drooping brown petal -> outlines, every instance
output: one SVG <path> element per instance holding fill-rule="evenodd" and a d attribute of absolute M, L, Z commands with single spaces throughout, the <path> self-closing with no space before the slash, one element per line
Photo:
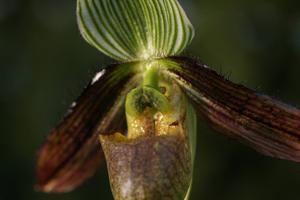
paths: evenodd
<path fill-rule="evenodd" d="M 124 64 L 109 66 L 98 73 L 96 75 L 78 99 L 73 104 L 69 112 L 58 126 L 53 130 L 40 150 L 38 154 L 37 163 L 37 189 L 46 192 L 67 192 L 73 189 L 95 173 L 100 164 L 104 162 L 103 153 L 98 141 L 98 137 L 99 133 L 113 133 L 117 131 L 124 131 L 126 126 L 124 110 L 124 100 L 128 91 L 134 87 L 136 87 L 139 77 L 133 72 L 131 64 Z"/>
<path fill-rule="evenodd" d="M 194 103 L 195 107 L 202 116 L 209 121 L 212 126 L 221 132 L 233 137 L 250 146 L 259 152 L 269 156 L 300 162 L 300 110 L 266 96 L 258 93 L 241 85 L 236 84 L 231 82 L 210 69 L 205 65 L 189 58 L 178 57 L 172 59 L 182 66 L 178 68 L 170 68 L 168 74 L 176 79 L 186 93 Z"/>

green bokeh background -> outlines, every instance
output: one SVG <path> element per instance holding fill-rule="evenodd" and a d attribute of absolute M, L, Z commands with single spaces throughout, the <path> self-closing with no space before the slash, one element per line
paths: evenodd
<path fill-rule="evenodd" d="M 0 0 L 0 125 L 1 129 L 0 146 L 0 200 L 75 200 L 112 199 L 105 167 L 92 179 L 76 190 L 68 194 L 59 195 L 38 193 L 33 190 L 34 178 L 34 163 L 36 151 L 49 131 L 56 125 L 72 101 L 77 97 L 96 71 L 112 61 L 87 44 L 81 37 L 76 24 L 75 8 L 76 0 Z M 210 66 L 233 81 L 265 93 L 294 105 L 300 105 L 300 7 L 295 0 L 214 0 L 181 0 L 196 30 L 196 37 L 186 53 L 199 57 Z M 287 200 L 300 198 L 300 164 L 284 161 L 262 156 L 245 146 L 214 131 L 206 123 L 200 123 L 198 138 L 198 145 L 193 188 L 191 199 L 216 200 Z"/>

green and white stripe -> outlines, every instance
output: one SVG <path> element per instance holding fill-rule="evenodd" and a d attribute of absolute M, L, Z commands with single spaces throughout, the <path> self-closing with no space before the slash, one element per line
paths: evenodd
<path fill-rule="evenodd" d="M 184 11 L 177 0 L 78 0 L 77 11 L 77 17 L 81 33 L 88 43 L 95 47 L 107 55 L 117 60 L 124 61 L 144 60 L 149 59 L 176 55 L 182 52 L 191 41 L 194 35 L 194 30 Z"/>

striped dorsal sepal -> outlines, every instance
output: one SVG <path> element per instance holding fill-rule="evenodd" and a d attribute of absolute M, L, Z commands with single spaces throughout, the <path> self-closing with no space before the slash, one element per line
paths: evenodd
<path fill-rule="evenodd" d="M 159 58 L 176 55 L 182 52 L 191 41 L 194 35 L 194 30 L 184 11 L 177 0 L 88 0 L 78 0 L 77 11 L 79 26 L 81 33 L 87 42 L 105 54 L 117 60 L 122 61 L 149 60 L 147 59 Z"/>

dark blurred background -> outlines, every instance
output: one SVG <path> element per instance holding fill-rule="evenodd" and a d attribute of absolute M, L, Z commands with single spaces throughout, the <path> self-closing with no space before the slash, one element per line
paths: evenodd
<path fill-rule="evenodd" d="M 69 105 L 78 95 L 96 71 L 112 61 L 87 44 L 80 36 L 76 23 L 75 0 L 0 0 L 0 125 L 1 129 L 0 150 L 0 200 L 47 200 L 112 199 L 106 171 L 104 168 L 92 179 L 76 190 L 68 194 L 58 195 L 38 193 L 33 190 L 35 154 L 46 135 L 59 121 Z M 213 68 L 235 82 L 240 83 L 294 105 L 300 105 L 300 7 L 295 0 L 214 0 L 181 0 L 196 30 L 196 36 L 186 54 L 197 56 Z M 195 167 L 194 182 L 191 199 L 216 200 L 280 200 L 299 199 L 300 177 L 300 164 L 284 161 L 262 156 L 245 146 L 214 131 L 206 123 L 200 123 L 198 142 L 197 162 Z"/>

